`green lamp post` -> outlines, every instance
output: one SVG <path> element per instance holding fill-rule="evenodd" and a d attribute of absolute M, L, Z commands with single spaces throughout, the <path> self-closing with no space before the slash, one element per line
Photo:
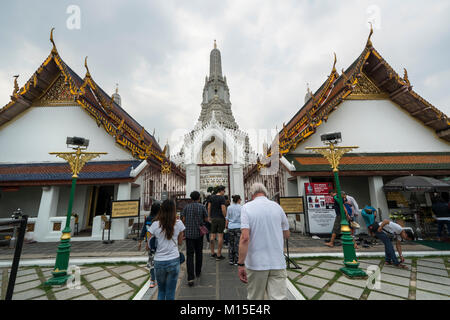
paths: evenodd
<path fill-rule="evenodd" d="M 337 192 L 337 199 L 340 207 L 341 217 L 341 228 L 344 258 L 344 267 L 340 269 L 345 275 L 351 278 L 364 278 L 368 276 L 363 270 L 359 268 L 359 263 L 357 260 L 354 245 L 354 243 L 348 221 L 346 219 L 341 193 L 341 189 L 339 180 L 338 171 L 339 161 L 344 154 L 359 147 L 357 146 L 352 146 L 340 147 L 335 145 L 341 141 L 341 133 L 333 133 L 331 134 L 325 134 L 320 137 L 329 146 L 325 147 L 306 147 L 305 149 L 310 150 L 323 155 L 328 161 L 333 171 Z"/>
<path fill-rule="evenodd" d="M 65 284 L 70 276 L 67 272 L 69 262 L 71 243 L 70 245 L 71 233 L 70 224 L 72 212 L 72 208 L 77 178 L 79 173 L 83 167 L 88 161 L 101 155 L 108 153 L 102 152 L 85 152 L 80 150 L 86 149 L 89 143 L 89 140 L 82 138 L 74 137 L 72 138 L 68 137 L 66 142 L 68 146 L 70 145 L 75 152 L 51 152 L 49 153 L 68 161 L 72 172 L 72 182 L 65 227 L 62 231 L 61 240 L 57 250 L 55 265 L 52 275 L 54 275 L 44 284 L 55 286 Z"/>

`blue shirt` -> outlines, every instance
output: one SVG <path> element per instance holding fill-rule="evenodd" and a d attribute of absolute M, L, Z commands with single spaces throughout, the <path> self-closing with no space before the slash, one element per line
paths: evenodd
<path fill-rule="evenodd" d="M 228 220 L 228 229 L 240 229 L 241 227 L 241 212 L 242 206 L 239 204 L 232 203 L 227 209 L 227 213 L 226 220 Z"/>
<path fill-rule="evenodd" d="M 362 209 L 361 213 L 365 222 L 365 223 L 367 227 L 373 224 L 375 220 L 375 216 L 374 214 L 376 211 L 376 209 L 370 206 L 366 206 Z M 366 212 L 366 209 L 368 209 L 372 210 L 372 213 L 370 213 Z"/>

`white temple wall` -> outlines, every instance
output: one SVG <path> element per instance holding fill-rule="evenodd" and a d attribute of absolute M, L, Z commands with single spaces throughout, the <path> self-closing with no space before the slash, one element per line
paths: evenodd
<path fill-rule="evenodd" d="M 95 121 L 80 106 L 54 106 L 52 107 L 32 107 L 25 111 L 17 117 L 0 128 L 0 144 L 2 148 L 0 155 L 0 163 L 57 162 L 65 162 L 65 160 L 59 158 L 54 155 L 49 155 L 49 152 L 69 151 L 66 145 L 66 137 L 76 136 L 89 139 L 89 144 L 88 151 L 108 152 L 93 161 L 133 160 L 131 154 L 115 143 L 114 138 L 107 133 L 102 126 L 98 127 Z"/>
<path fill-rule="evenodd" d="M 361 153 L 396 152 L 448 152 L 450 149 L 450 144 L 438 138 L 433 130 L 417 120 L 390 100 L 346 100 L 334 111 L 330 115 L 328 121 L 323 123 L 317 129 L 317 131 L 304 142 L 298 145 L 296 150 L 291 153 L 306 153 L 305 147 L 310 147 L 323 146 L 320 136 L 325 133 L 337 132 L 341 132 L 342 136 L 342 145 L 349 146 L 356 145 L 360 147 L 352 152 Z"/>

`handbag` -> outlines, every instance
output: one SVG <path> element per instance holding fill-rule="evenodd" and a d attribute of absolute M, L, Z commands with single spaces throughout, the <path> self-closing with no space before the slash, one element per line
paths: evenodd
<path fill-rule="evenodd" d="M 204 225 L 200 225 L 199 229 L 200 231 L 200 235 L 203 236 L 207 234 L 208 234 L 208 230 L 206 226 Z"/>

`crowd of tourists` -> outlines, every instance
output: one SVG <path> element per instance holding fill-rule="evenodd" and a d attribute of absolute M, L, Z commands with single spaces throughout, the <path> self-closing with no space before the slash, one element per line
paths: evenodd
<path fill-rule="evenodd" d="M 226 242 L 228 249 L 228 263 L 233 266 L 237 266 L 237 275 L 241 281 L 247 284 L 248 299 L 287 299 L 286 264 L 283 251 L 285 239 L 289 237 L 289 225 L 286 215 L 279 204 L 267 198 L 268 192 L 264 185 L 256 182 L 250 189 L 251 201 L 241 206 L 241 197 L 237 195 L 232 196 L 232 203 L 225 195 L 225 187 L 219 185 L 201 204 L 201 194 L 196 190 L 190 194 L 191 202 L 184 207 L 180 214 L 180 219 L 178 219 L 174 200 L 165 200 L 160 204 L 154 203 L 142 229 L 139 250 L 144 239 L 149 256 L 147 265 L 150 270 L 150 287 L 158 286 L 158 300 L 174 300 L 181 264 L 186 262 L 187 282 L 188 286 L 194 286 L 195 280 L 201 277 L 203 257 L 203 243 L 205 236 L 210 245 L 210 258 L 221 261 L 226 259 L 222 252 Z M 186 255 L 179 251 L 179 247 L 185 240 Z"/>
<path fill-rule="evenodd" d="M 140 235 L 145 241 L 149 256 L 147 265 L 150 270 L 150 287 L 158 286 L 158 300 L 174 300 L 181 264 L 186 262 L 187 282 L 188 286 L 194 286 L 196 279 L 200 278 L 202 270 L 204 239 L 209 242 L 210 258 L 219 262 L 226 259 L 223 254 L 224 242 L 228 247 L 228 263 L 233 266 L 237 266 L 237 277 L 247 285 L 247 296 L 248 300 L 277 299 L 287 299 L 286 272 L 286 262 L 284 254 L 284 240 L 290 237 L 288 220 L 285 213 L 279 204 L 268 199 L 268 192 L 263 184 L 255 183 L 250 189 L 251 200 L 242 206 L 240 195 L 234 195 L 231 202 L 225 195 L 225 187 L 219 186 L 202 203 L 200 192 L 194 191 L 190 194 L 191 202 L 184 207 L 178 219 L 174 200 L 166 200 L 161 203 L 154 203 Z M 342 207 L 336 192 L 332 190 L 329 195 L 333 197 L 336 216 L 330 240 L 324 244 L 332 248 L 336 239 L 341 233 L 341 221 L 343 213 L 354 236 L 359 231 L 361 222 L 366 225 L 369 235 L 381 241 L 385 248 L 385 263 L 401 268 L 406 268 L 402 251 L 401 240 L 414 240 L 414 234 L 410 228 L 404 228 L 398 224 L 387 219 L 381 220 L 377 217 L 377 210 L 369 205 L 360 210 L 355 199 L 344 192 L 341 193 Z M 442 193 L 433 200 L 433 210 L 439 225 L 438 234 L 439 238 L 445 225 L 449 231 L 450 211 L 448 194 Z M 186 255 L 179 251 L 179 246 L 185 241 Z M 395 240 L 398 259 L 393 246 Z"/>

